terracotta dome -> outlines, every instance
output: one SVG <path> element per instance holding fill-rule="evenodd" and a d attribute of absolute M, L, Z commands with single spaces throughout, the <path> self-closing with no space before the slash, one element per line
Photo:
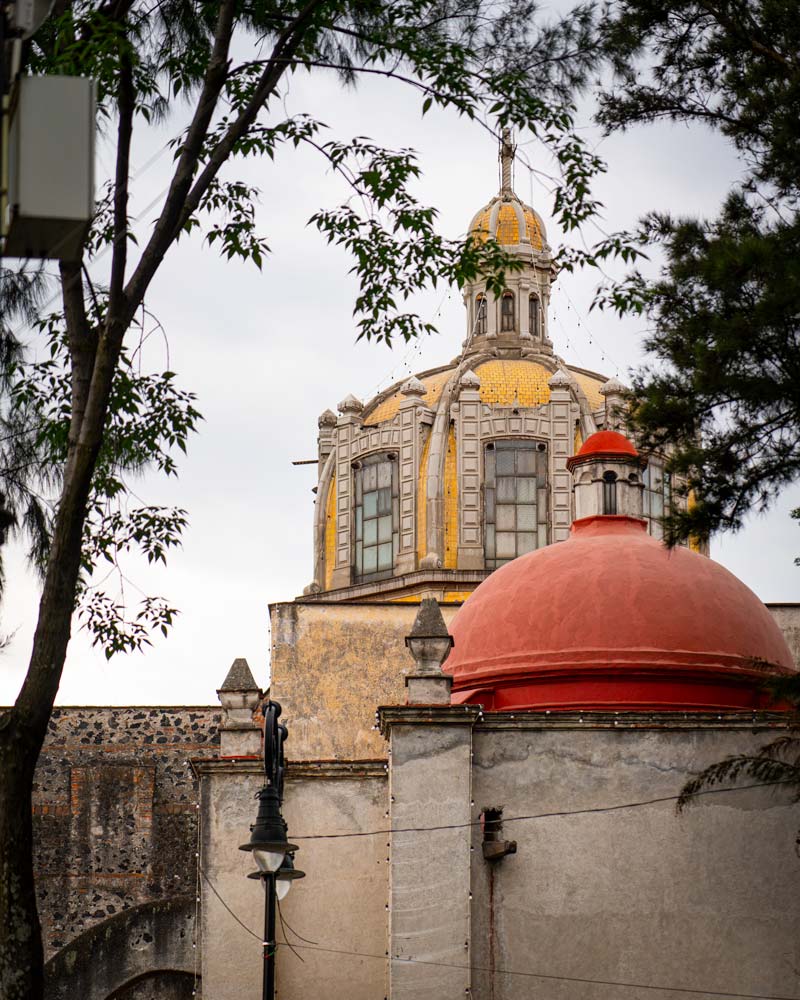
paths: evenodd
<path fill-rule="evenodd" d="M 624 516 L 593 516 L 574 522 L 569 540 L 537 550 L 502 566 L 477 588 L 450 625 L 455 644 L 444 669 L 453 674 L 453 702 L 481 703 L 489 711 L 526 710 L 646 710 L 679 711 L 739 710 L 765 707 L 769 700 L 759 688 L 767 675 L 795 670 L 789 649 L 767 608 L 740 580 L 711 559 L 683 548 L 669 550 L 646 533 L 644 521 Z"/>
<path fill-rule="evenodd" d="M 638 457 L 638 453 L 632 442 L 625 436 L 618 432 L 610 430 L 603 430 L 590 435 L 582 445 L 572 460 L 593 457 L 611 457 L 622 455 Z"/>

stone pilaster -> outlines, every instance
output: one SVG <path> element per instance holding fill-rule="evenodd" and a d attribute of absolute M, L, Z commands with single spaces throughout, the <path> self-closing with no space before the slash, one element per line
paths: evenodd
<path fill-rule="evenodd" d="M 564 540 L 568 537 L 572 518 L 572 479 L 567 467 L 567 461 L 574 449 L 574 428 L 575 418 L 570 378 L 564 371 L 557 371 L 548 382 L 551 392 L 550 400 L 551 420 L 550 470 L 551 490 L 551 540 L 555 542 Z"/>
<path fill-rule="evenodd" d="M 401 388 L 402 399 L 399 409 L 400 433 L 399 489 L 399 543 L 395 570 L 398 575 L 415 571 L 417 567 L 417 496 L 420 462 L 420 418 L 424 409 L 423 397 L 427 390 L 421 381 L 412 376 Z"/>
<path fill-rule="evenodd" d="M 615 377 L 611 377 L 599 390 L 604 399 L 605 405 L 605 429 L 625 432 L 625 399 L 626 387 Z"/>
<path fill-rule="evenodd" d="M 471 798 L 472 728 L 481 711 L 478 706 L 411 706 L 379 709 L 380 728 L 389 741 L 390 829 L 397 831 L 390 834 L 389 961 L 390 1000 L 464 1000 L 471 992 L 471 940 L 470 853 L 473 816 Z M 431 827 L 439 828 L 426 833 L 416 832 Z"/>
<path fill-rule="evenodd" d="M 336 426 L 336 499 L 337 503 L 335 564 L 332 577 L 332 588 L 347 587 L 351 582 L 353 499 L 353 481 L 351 465 L 355 457 L 355 440 L 363 425 L 361 414 L 363 410 L 363 403 L 349 394 L 338 406 L 340 414 Z"/>
<path fill-rule="evenodd" d="M 466 371 L 460 380 L 458 403 L 453 408 L 456 425 L 458 492 L 458 550 L 457 565 L 459 569 L 484 569 L 483 535 L 481 509 L 481 419 L 482 405 L 479 394 L 480 380 L 472 371 Z"/>

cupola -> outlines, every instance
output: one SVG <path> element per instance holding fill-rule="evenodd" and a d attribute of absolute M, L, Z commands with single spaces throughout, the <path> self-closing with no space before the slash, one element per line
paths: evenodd
<path fill-rule="evenodd" d="M 515 150 L 509 129 L 504 129 L 500 150 L 500 192 L 474 215 L 469 227 L 471 238 L 482 243 L 492 237 L 509 254 L 519 259 L 523 268 L 507 273 L 505 290 L 498 296 L 486 290 L 486 281 L 479 279 L 464 286 L 464 299 L 467 310 L 467 336 L 464 347 L 467 353 L 489 350 L 501 356 L 553 355 L 552 345 L 548 337 L 547 316 L 552 276 L 552 257 L 541 215 L 518 198 L 513 189 L 513 173 Z"/>
<path fill-rule="evenodd" d="M 567 459 L 567 466 L 573 475 L 575 499 L 575 518 L 580 519 L 596 515 L 621 515 L 637 518 L 643 518 L 642 492 L 644 488 L 641 475 L 642 468 L 646 466 L 646 460 L 642 459 L 630 440 L 619 432 L 604 430 L 592 434 L 583 444 L 577 454 Z"/>

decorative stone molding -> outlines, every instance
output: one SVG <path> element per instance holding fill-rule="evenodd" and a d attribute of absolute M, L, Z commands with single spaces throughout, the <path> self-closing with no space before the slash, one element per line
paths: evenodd
<path fill-rule="evenodd" d="M 359 414 L 363 411 L 364 407 L 362 402 L 352 394 L 348 394 L 338 405 L 338 409 L 341 414 Z"/>
<path fill-rule="evenodd" d="M 420 399 L 426 394 L 427 390 L 425 386 L 416 376 L 411 376 L 403 385 L 400 390 L 401 395 L 408 397 L 416 397 Z"/>

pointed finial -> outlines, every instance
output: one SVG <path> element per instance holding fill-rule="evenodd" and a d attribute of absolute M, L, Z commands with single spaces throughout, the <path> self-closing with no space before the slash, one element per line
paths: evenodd
<path fill-rule="evenodd" d="M 501 197 L 508 198 L 513 196 L 512 181 L 512 173 L 515 150 L 512 140 L 510 128 L 505 127 L 502 132 L 500 152 L 501 168 Z"/>

